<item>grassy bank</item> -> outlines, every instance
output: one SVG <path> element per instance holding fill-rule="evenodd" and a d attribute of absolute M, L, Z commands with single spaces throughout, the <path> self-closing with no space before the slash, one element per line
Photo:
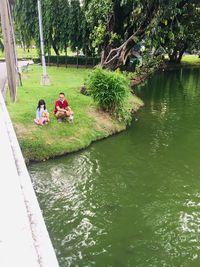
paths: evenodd
<path fill-rule="evenodd" d="M 200 57 L 199 59 L 198 55 L 187 55 L 183 56 L 181 61 L 181 65 L 186 66 L 195 66 L 200 67 Z"/>
<path fill-rule="evenodd" d="M 184 67 L 185 68 L 198 67 L 196 68 L 200 67 L 200 57 L 199 59 L 198 55 L 184 55 L 182 58 L 180 63 L 171 63 L 167 61 L 167 62 L 166 61 L 167 66 L 169 69 L 178 68 Z M 166 58 L 165 56 L 166 60 L 168 60 L 169 59 L 167 55 Z"/>
<path fill-rule="evenodd" d="M 133 77 L 131 80 L 131 85 L 134 86 L 140 84 L 146 80 L 157 71 L 165 69 L 171 70 L 183 68 L 200 68 L 200 58 L 197 56 L 199 55 L 184 55 L 182 58 L 181 63 L 172 63 L 168 62 L 168 56 L 165 56 L 166 62 L 162 62 L 164 63 L 156 66 L 155 64 L 151 66 L 153 67 L 145 66 L 145 65 L 140 69 L 139 73 L 133 73 Z"/>
<path fill-rule="evenodd" d="M 104 138 L 115 133 L 126 129 L 125 123 L 116 120 L 107 114 L 99 111 L 96 105 L 90 96 L 85 96 L 80 93 L 80 86 L 88 75 L 91 70 L 85 69 L 51 67 L 47 69 L 51 82 L 51 86 L 40 86 L 41 66 L 30 66 L 28 72 L 23 75 L 23 86 L 18 88 L 17 102 L 14 104 L 8 101 L 7 105 L 12 120 L 26 161 L 33 160 L 43 160 L 79 150 L 85 148 L 93 141 Z M 64 123 L 58 123 L 53 115 L 54 103 L 61 91 L 65 92 L 67 99 L 75 114 L 74 124 Z M 51 121 L 48 125 L 42 126 L 35 125 L 33 121 L 35 117 L 35 113 L 37 105 L 39 99 L 45 99 L 47 108 L 50 114 Z M 143 104 L 141 100 L 133 96 L 130 100 L 132 107 L 137 109 Z"/>

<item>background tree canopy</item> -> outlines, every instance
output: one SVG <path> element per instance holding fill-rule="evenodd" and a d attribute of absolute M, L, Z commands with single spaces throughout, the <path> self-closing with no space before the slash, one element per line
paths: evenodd
<path fill-rule="evenodd" d="M 67 47 L 71 47 L 73 52 L 77 49 L 82 50 L 85 55 L 101 55 L 101 63 L 104 68 L 113 69 L 119 68 L 126 64 L 128 57 L 133 53 L 137 44 L 143 44 L 145 48 L 145 53 L 151 54 L 153 57 L 159 54 L 168 54 L 171 61 L 175 62 L 179 62 L 182 56 L 185 51 L 199 50 L 200 22 L 200 4 L 198 0 L 172 0 L 168 1 L 162 0 L 84 0 L 80 2 L 79 0 L 41 0 L 43 13 L 43 23 L 46 51 L 52 47 L 57 55 L 62 51 L 66 51 Z M 32 42 L 39 48 L 39 41 L 37 11 L 37 0 L 16 0 L 14 6 L 15 29 L 17 37 L 17 42 L 29 47 Z"/>

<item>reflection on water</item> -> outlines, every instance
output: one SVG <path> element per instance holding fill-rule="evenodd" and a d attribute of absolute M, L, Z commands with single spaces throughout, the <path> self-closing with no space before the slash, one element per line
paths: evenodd
<path fill-rule="evenodd" d="M 138 87 L 137 94 L 143 98 L 146 106 L 138 113 L 138 120 L 133 123 L 129 130 L 114 137 L 96 143 L 86 150 L 69 156 L 38 164 L 32 164 L 29 169 L 34 185 L 61 267 L 73 266 L 84 267 L 88 266 L 103 267 L 193 267 L 200 266 L 200 166 L 199 162 L 200 154 L 200 70 L 180 70 L 156 75 L 142 86 Z"/>
<path fill-rule="evenodd" d="M 88 196 L 93 195 L 94 182 L 90 179 L 92 174 L 98 176 L 99 170 L 98 160 L 94 159 L 92 162 L 90 159 L 90 152 L 84 152 L 78 157 L 71 158 L 69 164 L 64 164 L 62 161 L 58 160 L 54 164 L 50 163 L 42 164 L 40 168 L 40 172 L 33 170 L 31 173 L 34 178 L 34 186 L 39 197 L 41 196 L 41 206 L 48 206 L 48 210 L 43 209 L 47 224 L 51 226 L 51 231 L 57 236 L 56 241 L 60 249 L 56 250 L 59 256 L 62 263 L 62 261 L 66 264 L 63 266 L 71 266 L 75 260 L 83 258 L 82 253 L 82 249 L 85 247 L 90 247 L 96 244 L 95 238 L 96 234 L 99 235 L 103 234 L 103 227 L 102 229 L 95 226 L 95 224 L 90 220 L 97 215 L 95 211 L 96 207 L 94 203 L 88 203 Z M 66 229 L 65 227 L 73 223 L 73 228 Z M 73 248 L 75 243 L 76 249 Z"/>

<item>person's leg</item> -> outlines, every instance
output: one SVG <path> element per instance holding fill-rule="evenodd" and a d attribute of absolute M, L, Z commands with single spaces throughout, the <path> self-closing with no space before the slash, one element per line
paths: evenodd
<path fill-rule="evenodd" d="M 43 117 L 39 119 L 38 124 L 41 125 L 45 124 L 45 118 Z"/>
<path fill-rule="evenodd" d="M 74 117 L 74 115 L 72 113 L 69 117 L 69 122 L 73 123 Z"/>
<path fill-rule="evenodd" d="M 64 112 L 58 111 L 57 112 L 57 113 L 55 114 L 56 118 L 60 119 L 58 118 L 64 118 L 66 116 Z"/>
<path fill-rule="evenodd" d="M 71 114 L 72 113 L 68 110 L 66 110 L 66 117 L 69 117 Z"/>
<path fill-rule="evenodd" d="M 73 122 L 73 114 L 74 114 L 71 108 L 68 106 L 66 109 L 65 116 L 66 114 L 66 120 L 70 122 Z"/>
<path fill-rule="evenodd" d="M 34 122 L 37 124 L 39 124 L 39 120 L 38 119 L 34 119 Z"/>
<path fill-rule="evenodd" d="M 57 111 L 57 113 L 55 115 L 58 121 L 61 122 L 62 122 L 65 117 L 66 119 L 66 113 L 65 112 Z"/>
<path fill-rule="evenodd" d="M 73 115 L 73 113 L 72 109 L 68 106 L 66 110 L 68 112 L 66 113 L 68 117 L 72 115 Z"/>

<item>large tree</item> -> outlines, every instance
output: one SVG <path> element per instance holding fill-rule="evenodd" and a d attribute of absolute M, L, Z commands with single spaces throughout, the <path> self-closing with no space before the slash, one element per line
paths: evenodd
<path fill-rule="evenodd" d="M 68 43 L 68 23 L 69 9 L 69 5 L 68 0 L 44 0 L 43 3 L 43 20 L 44 36 L 46 45 L 49 50 L 52 46 L 57 56 L 60 52 L 63 48 L 64 50 Z"/>
<path fill-rule="evenodd" d="M 106 27 L 106 33 L 103 44 L 102 49 L 103 50 L 102 57 L 102 66 L 109 69 L 113 69 L 113 70 L 126 64 L 127 59 L 130 53 L 132 48 L 139 42 L 146 39 L 148 35 L 149 39 L 155 32 L 158 26 L 163 19 L 175 17 L 187 3 L 189 1 L 183 0 L 176 0 L 165 2 L 167 1 L 156 1 L 158 0 L 146 1 L 135 1 L 131 0 L 127 1 L 119 0 L 112 0 L 112 9 L 108 16 Z M 114 40 L 113 35 L 115 38 Z"/>
<path fill-rule="evenodd" d="M 69 45 L 74 52 L 76 48 L 81 49 L 88 55 L 101 53 L 101 63 L 104 68 L 113 69 L 113 70 L 126 64 L 128 58 L 137 44 L 142 42 L 145 46 L 147 51 L 163 51 L 169 54 L 171 59 L 180 60 L 182 54 L 186 48 L 193 49 L 198 48 L 199 32 L 199 0 L 193 0 L 189 1 L 185 0 L 81 0 L 42 0 L 45 44 L 50 49 L 52 46 L 57 55 Z M 39 46 L 38 20 L 37 17 L 37 0 L 15 0 L 15 22 L 19 33 L 18 37 L 28 46 L 33 38 Z"/>
<path fill-rule="evenodd" d="M 160 22 L 156 28 L 153 34 L 151 34 L 151 38 L 149 38 L 147 44 L 151 43 L 156 49 L 154 50 L 164 51 L 162 52 L 169 55 L 170 62 L 179 63 L 181 60 L 183 54 L 186 50 L 191 51 L 198 48 L 199 44 L 200 28 L 200 11 L 198 8 L 199 4 L 197 0 L 192 0 L 184 4 L 181 1 L 178 6 L 181 7 L 177 13 L 173 16 L 165 16 Z"/>
<path fill-rule="evenodd" d="M 111 0 L 100 0 L 102 1 L 96 0 L 84 0 L 85 6 L 85 13 L 84 11 L 85 17 L 85 23 L 87 27 L 88 31 L 88 42 L 89 40 L 91 46 L 91 50 L 95 53 L 99 55 L 101 52 L 103 43 L 105 39 L 106 31 L 106 26 L 108 15 L 111 11 L 112 4 Z"/>
<path fill-rule="evenodd" d="M 31 42 L 35 37 L 36 28 L 38 27 L 37 10 L 37 0 L 15 0 L 14 3 L 14 19 L 17 32 L 20 37 L 20 40 L 23 45 L 29 47 L 31 43 Z"/>
<path fill-rule="evenodd" d="M 78 0 L 71 0 L 69 18 L 69 32 L 70 46 L 72 50 L 72 51 L 76 51 L 76 49 L 81 49 L 82 47 L 82 39 L 81 26 L 82 20 L 81 22 L 82 15 L 82 11 L 80 5 L 80 1 Z"/>
<path fill-rule="evenodd" d="M 88 7 L 90 0 L 84 0 L 82 1 L 81 12 L 81 16 L 80 20 L 81 24 L 81 31 L 82 45 L 82 49 L 85 56 L 90 56 L 94 54 L 94 47 L 92 46 L 92 42 L 90 36 L 90 34 L 92 30 L 91 26 L 87 21 L 87 13 Z"/>

